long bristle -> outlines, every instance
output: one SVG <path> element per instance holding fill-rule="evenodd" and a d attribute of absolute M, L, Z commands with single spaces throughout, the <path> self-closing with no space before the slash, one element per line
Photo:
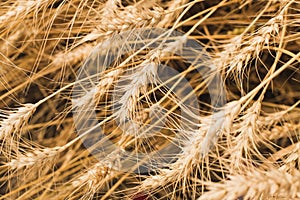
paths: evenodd
<path fill-rule="evenodd" d="M 0 200 L 11 199 L 204 199 L 300 199 L 299 187 L 300 169 L 300 88 L 300 67 L 299 0 L 156 0 L 152 1 L 138 0 L 1 0 L 0 6 Z"/>

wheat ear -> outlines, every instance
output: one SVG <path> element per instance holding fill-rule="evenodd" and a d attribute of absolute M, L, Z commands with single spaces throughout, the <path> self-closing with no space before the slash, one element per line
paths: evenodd
<path fill-rule="evenodd" d="M 141 5 L 127 6 L 123 8 L 118 8 L 114 0 L 110 0 L 106 2 L 106 3 L 103 9 L 103 13 L 102 14 L 103 18 L 97 28 L 90 33 L 83 37 L 76 45 L 79 45 L 89 41 L 93 41 L 100 38 L 102 40 L 110 36 L 115 33 L 122 32 L 129 30 L 133 28 L 150 27 L 158 23 L 164 14 L 164 10 L 157 6 L 153 6 L 152 9 L 146 9 L 150 6 L 144 7 Z"/>
<path fill-rule="evenodd" d="M 8 167 L 9 167 L 10 170 L 18 170 L 31 167 L 37 166 L 41 166 L 43 165 L 42 163 L 48 164 L 46 163 L 53 158 L 57 153 L 62 151 L 62 148 L 60 147 L 55 147 L 53 148 L 35 149 L 35 150 L 31 152 L 27 152 L 26 154 L 21 155 L 17 155 L 17 157 L 13 159 L 9 162 L 4 165 Z"/>
<path fill-rule="evenodd" d="M 259 142 L 262 142 L 262 138 L 260 136 L 259 129 L 256 122 L 260 113 L 261 107 L 261 102 L 257 101 L 248 109 L 246 111 L 244 116 L 239 120 L 243 120 L 239 124 L 240 127 L 233 132 L 237 132 L 238 135 L 233 138 L 228 140 L 229 143 L 228 152 L 230 163 L 229 169 L 235 171 L 240 170 L 244 170 L 244 166 L 245 167 L 249 168 L 243 164 L 246 163 L 242 161 L 249 158 L 252 154 L 258 155 L 256 156 L 261 156 L 258 150 L 257 146 Z M 233 143 L 233 145 L 230 144 Z"/>
<path fill-rule="evenodd" d="M 55 67 L 60 66 L 73 66 L 84 60 L 90 53 L 93 50 L 94 46 L 90 44 L 84 44 L 86 45 L 82 45 L 76 48 L 71 51 L 66 52 L 61 52 L 53 56 L 52 63 L 52 65 Z"/>
<path fill-rule="evenodd" d="M 169 165 L 170 170 L 161 170 L 161 173 L 159 175 L 148 177 L 141 185 L 142 190 L 166 185 L 170 183 L 175 182 L 183 181 L 183 184 L 186 184 L 184 177 L 189 177 L 193 170 L 200 166 L 208 154 L 212 147 L 217 141 L 218 135 L 230 132 L 233 121 L 240 111 L 241 105 L 239 101 L 234 101 L 226 104 L 222 110 L 214 116 L 210 116 L 202 118 L 201 123 L 199 130 L 196 130 L 191 132 L 181 133 L 187 135 L 183 138 L 189 138 L 185 142 L 182 148 L 182 153 L 178 157 L 175 163 Z"/>
<path fill-rule="evenodd" d="M 11 7 L 14 8 L 10 10 L 3 15 L 0 16 L 0 24 L 10 24 L 7 22 L 13 18 L 16 18 L 20 16 L 21 15 L 26 15 L 26 12 L 30 11 L 34 6 L 38 4 L 38 1 L 32 0 L 28 0 L 30 1 L 19 1 L 15 7 Z"/>
<path fill-rule="evenodd" d="M 164 48 L 160 49 L 160 47 L 152 50 L 148 53 L 147 58 L 142 63 L 137 66 L 135 72 L 126 76 L 126 80 L 130 83 L 122 88 L 123 94 L 117 103 L 121 105 L 116 114 L 117 118 L 120 119 L 121 123 L 125 122 L 127 118 L 133 119 L 135 117 L 135 113 L 139 110 L 137 108 L 138 102 L 138 98 L 141 93 L 146 93 L 146 89 L 148 84 L 154 85 L 158 82 L 157 72 L 160 61 L 162 58 L 173 52 L 175 52 L 182 47 L 185 42 L 187 38 L 183 36 L 175 41 L 167 44 Z"/>
<path fill-rule="evenodd" d="M 8 57 L 14 52 L 15 52 L 17 44 L 20 43 L 20 39 L 22 42 L 22 39 L 26 33 L 22 28 L 21 28 L 14 33 L 10 35 L 7 39 L 3 39 L 3 43 L 1 43 L 0 52 L 7 57 Z"/>
<path fill-rule="evenodd" d="M 300 175 L 299 171 L 295 170 L 293 172 L 289 173 L 277 170 L 263 171 L 257 170 L 253 171 L 252 170 L 242 175 L 229 175 L 229 180 L 226 180 L 219 183 L 208 184 L 209 191 L 204 193 L 198 200 L 217 200 L 221 199 L 228 200 L 241 198 L 246 199 L 264 199 L 272 197 L 275 198 L 280 198 L 295 199 L 300 198 L 300 183 L 299 181 Z"/>
<path fill-rule="evenodd" d="M 74 188 L 76 188 L 75 192 L 80 192 L 77 190 L 82 190 L 85 192 L 84 193 L 81 197 L 81 199 L 92 199 L 95 193 L 101 189 L 108 181 L 115 177 L 120 168 L 119 163 L 122 153 L 123 149 L 116 149 L 108 155 L 101 161 L 98 162 L 91 167 L 86 171 L 80 174 L 80 176 L 74 179 L 73 179 L 71 183 Z"/>
<path fill-rule="evenodd" d="M 1 112 L 0 116 L 2 119 L 0 122 L 0 140 L 8 140 L 6 139 L 13 137 L 15 133 L 16 134 L 21 131 L 21 130 L 28 121 L 34 111 L 35 111 L 36 107 L 34 104 L 32 104 L 28 103 L 23 105 L 23 106 L 9 111 L 1 110 Z"/>

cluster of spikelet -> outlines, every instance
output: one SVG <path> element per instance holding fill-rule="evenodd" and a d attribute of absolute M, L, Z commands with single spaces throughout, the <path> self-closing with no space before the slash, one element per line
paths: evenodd
<path fill-rule="evenodd" d="M 292 0 L 134 0 L 1 0 L 0 8 L 0 200 L 15 199 L 194 199 L 202 200 L 239 199 L 300 199 L 300 13 L 300 0 Z M 89 62 L 101 44 L 105 44 L 106 51 L 117 55 L 113 61 L 95 76 L 82 79 L 80 75 Z M 188 41 L 195 41 L 204 48 L 196 54 L 188 54 L 186 59 L 175 52 L 195 51 L 188 46 L 183 46 Z M 123 34 L 131 35 L 119 45 L 122 52 L 113 52 L 113 40 Z M 91 92 L 77 89 L 85 80 L 94 80 Z M 162 72 L 168 66 L 178 74 L 165 78 Z M 145 37 L 145 30 L 152 30 L 161 37 Z M 81 123 L 87 118 L 92 121 L 90 129 L 85 129 Z M 196 99 L 196 108 L 185 102 L 190 97 Z M 196 65 L 189 60 L 198 61 L 205 54 L 202 65 Z M 212 97 L 217 95 L 225 101 L 214 103 Z M 100 136 L 91 131 L 101 128 Z M 112 58 L 108 53 L 104 62 Z M 151 46 L 151 42 L 158 43 L 157 47 Z M 104 146 L 109 142 L 114 148 Z M 181 33 L 175 38 L 173 32 Z M 74 95 L 74 87 L 79 97 Z"/>

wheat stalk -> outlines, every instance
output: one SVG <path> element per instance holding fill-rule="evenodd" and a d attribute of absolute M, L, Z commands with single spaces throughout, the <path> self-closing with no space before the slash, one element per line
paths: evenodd
<path fill-rule="evenodd" d="M 15 199 L 199 199 L 300 199 L 299 176 L 299 63 L 299 0 L 242 1 L 228 0 L 219 1 L 193 0 L 146 1 L 96 0 L 90 1 L 70 0 L 66 1 L 46 0 L 9 0 L 0 2 L 0 35 L 1 41 L 0 54 L 3 59 L 0 63 L 0 138 L 1 148 L 0 163 L 0 200 Z M 111 52 L 118 57 L 104 70 L 102 65 L 95 68 L 102 72 L 81 78 L 80 72 L 85 73 L 89 60 L 79 69 L 87 57 L 97 64 L 98 57 L 88 57 L 95 50 L 110 61 Z M 213 83 L 215 74 L 220 74 L 226 92 L 227 104 L 212 107 L 210 92 L 217 95 L 219 91 L 210 91 L 208 84 Z M 205 50 L 193 60 L 200 59 L 204 51 L 212 62 L 205 62 L 202 75 L 202 66 L 194 66 L 185 50 L 192 50 L 190 40 L 197 40 Z M 78 110 L 80 119 L 85 119 L 84 113 L 95 113 L 92 128 L 73 130 Z M 157 71 L 166 63 L 179 74 L 166 80 L 161 81 Z M 194 95 L 199 105 L 197 115 L 189 110 L 189 105 L 185 105 L 185 100 Z M 161 27 L 169 30 L 154 39 L 150 32 L 140 31 Z M 193 90 L 187 92 L 185 87 L 176 84 L 185 78 Z M 183 32 L 183 37 L 174 39 L 171 35 L 174 30 Z M 86 82 L 92 83 L 90 89 L 73 87 Z M 93 133 L 100 128 L 105 139 L 97 141 L 99 135 Z M 109 150 L 98 152 L 101 147 L 107 148 L 108 142 L 114 143 Z M 80 98 L 74 99 L 72 87 L 79 93 Z M 140 171 L 145 163 L 151 172 Z M 176 82 L 170 90 L 165 85 Z M 149 33 L 149 38 L 139 33 Z M 173 89 L 178 89 L 179 93 L 173 94 Z M 189 58 L 181 59 L 181 53 Z M 170 151 L 162 155 L 160 150 Z M 95 144 L 90 148 L 85 147 L 91 143 Z M 204 70 L 213 63 L 209 71 Z M 153 48 L 151 44 L 161 44 Z M 184 111 L 188 116 L 180 116 Z"/>

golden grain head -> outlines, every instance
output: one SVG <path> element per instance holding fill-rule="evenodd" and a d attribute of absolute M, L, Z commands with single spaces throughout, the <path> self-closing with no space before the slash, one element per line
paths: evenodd
<path fill-rule="evenodd" d="M 265 0 L 261 1 L 247 0 L 157 0 L 153 1 L 139 0 L 93 0 L 89 1 L 33 0 L 28 1 L 6 0 L 0 3 L 0 200 L 15 199 L 171 199 L 300 199 L 300 151 L 300 111 L 300 73 L 299 0 Z"/>

